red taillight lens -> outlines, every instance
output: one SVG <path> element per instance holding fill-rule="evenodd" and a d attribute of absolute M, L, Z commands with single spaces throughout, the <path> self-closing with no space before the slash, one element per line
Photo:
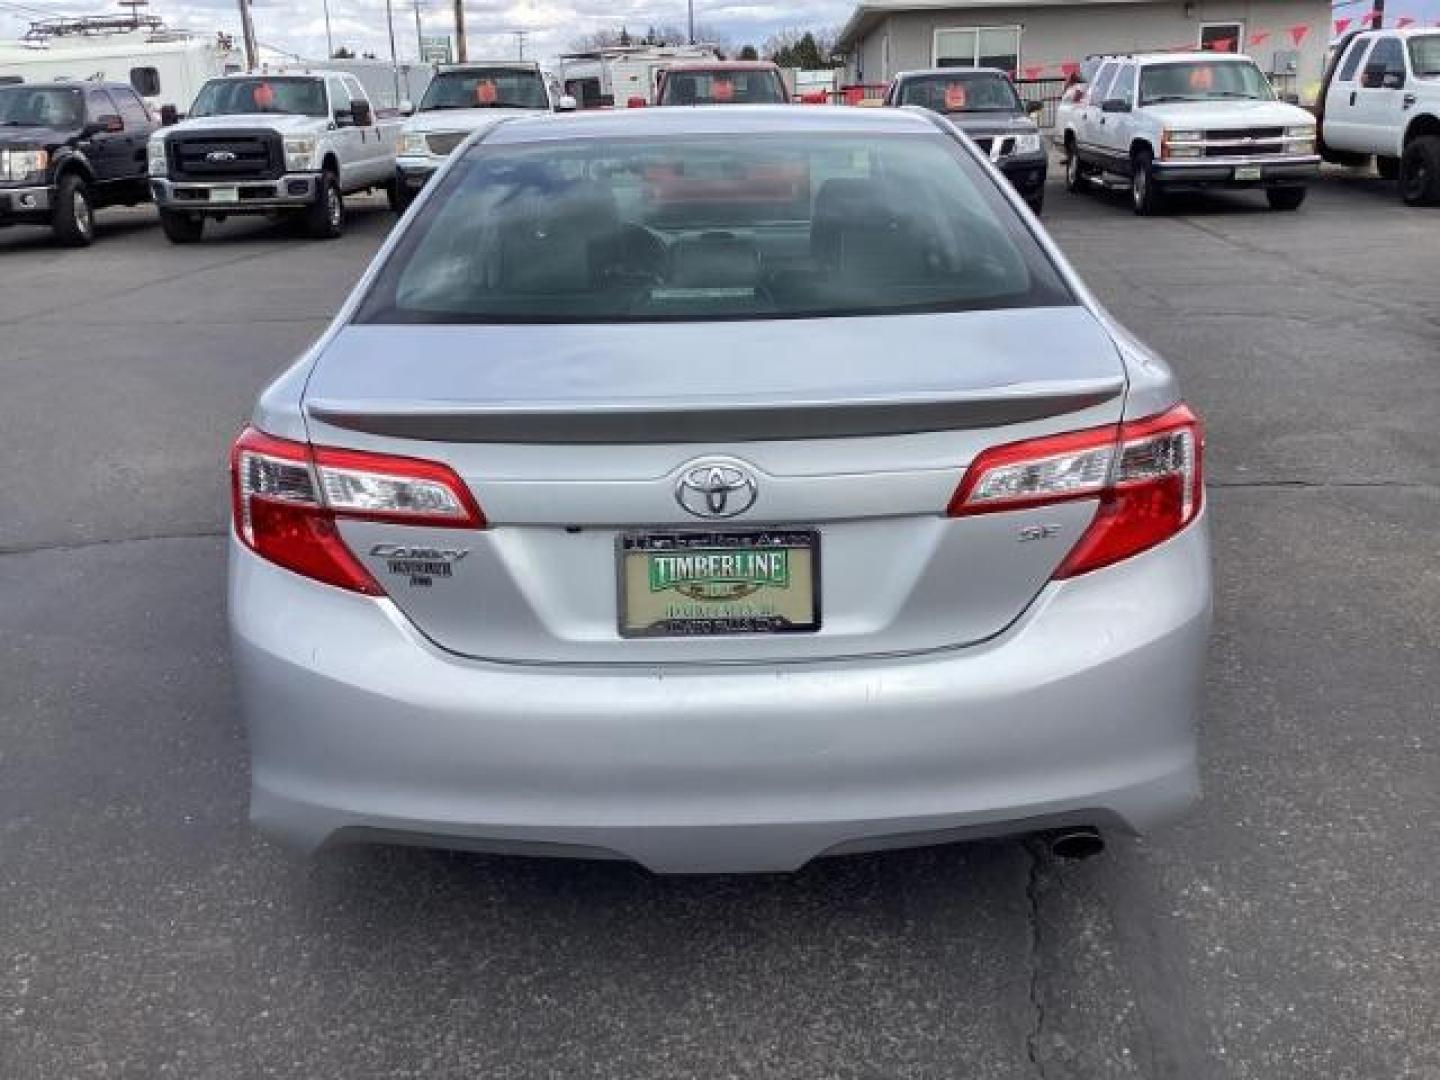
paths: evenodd
<path fill-rule="evenodd" d="M 344 544 L 335 525 L 337 516 L 435 527 L 484 528 L 485 520 L 468 489 L 451 468 L 436 463 L 356 451 L 320 447 L 279 439 L 247 427 L 236 441 L 231 452 L 232 503 L 235 532 L 246 546 L 268 560 L 307 577 L 366 595 L 381 595 L 384 591 Z"/>
<path fill-rule="evenodd" d="M 1142 420 L 1006 445 L 982 452 L 966 472 L 947 510 L 952 517 L 1020 509 L 1083 498 L 1099 498 L 1097 516 L 1053 576 L 1064 579 L 1112 564 L 1151 548 L 1183 529 L 1199 514 L 1203 499 L 1202 432 L 1200 421 L 1183 403 L 1162 414 Z"/>

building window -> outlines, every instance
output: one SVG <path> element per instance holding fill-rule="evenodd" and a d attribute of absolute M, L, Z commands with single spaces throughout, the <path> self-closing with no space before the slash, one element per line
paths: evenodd
<path fill-rule="evenodd" d="M 1019 69 L 1021 27 L 1016 26 L 961 28 L 937 30 L 934 35 L 934 67 L 991 67 L 1013 73 Z"/>
<path fill-rule="evenodd" d="M 1237 53 L 1243 51 L 1244 28 L 1242 23 L 1211 23 L 1203 24 L 1200 29 L 1199 48 L 1203 51 L 1232 52 Z"/>

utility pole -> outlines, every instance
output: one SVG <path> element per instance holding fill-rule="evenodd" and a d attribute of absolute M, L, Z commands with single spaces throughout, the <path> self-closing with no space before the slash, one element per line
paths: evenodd
<path fill-rule="evenodd" d="M 238 0 L 246 62 L 246 71 L 254 71 L 259 65 L 258 50 L 254 29 L 249 0 Z"/>
<path fill-rule="evenodd" d="M 395 106 L 399 107 L 401 100 L 400 81 L 393 16 L 393 0 L 386 0 L 386 10 L 390 49 Z"/>
<path fill-rule="evenodd" d="M 694 3 L 693 0 L 687 0 L 687 30 L 688 44 L 695 45 Z"/>
<path fill-rule="evenodd" d="M 1374 0 L 1371 25 L 1373 29 L 1380 29 L 1383 24 L 1385 9 L 1385 0 Z"/>
<path fill-rule="evenodd" d="M 464 11 L 464 0 L 454 0 L 454 14 L 456 30 L 456 60 L 461 63 L 466 62 L 468 58 L 466 40 L 465 18 Z"/>
<path fill-rule="evenodd" d="M 417 62 L 424 63 L 424 48 L 421 9 L 421 0 L 414 0 L 414 6 L 415 26 L 417 38 Z"/>
<path fill-rule="evenodd" d="M 518 59 L 523 60 L 524 56 L 525 39 L 528 35 L 528 31 L 522 30 L 512 31 L 517 43 L 518 55 Z"/>
<path fill-rule="evenodd" d="M 335 55 L 335 49 L 333 41 L 329 4 L 328 0 L 324 0 L 323 5 L 327 43 L 327 59 L 333 59 Z"/>

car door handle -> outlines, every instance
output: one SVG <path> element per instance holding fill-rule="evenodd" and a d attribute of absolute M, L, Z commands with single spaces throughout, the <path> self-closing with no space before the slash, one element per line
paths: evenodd
<path fill-rule="evenodd" d="M 1356 104 L 1357 100 L 1357 91 L 1351 91 L 1349 98 L 1349 105 L 1353 108 Z"/>
<path fill-rule="evenodd" d="M 1402 109 L 1408 109 L 1414 106 L 1417 102 L 1417 96 L 1413 93 L 1406 93 L 1402 99 Z"/>

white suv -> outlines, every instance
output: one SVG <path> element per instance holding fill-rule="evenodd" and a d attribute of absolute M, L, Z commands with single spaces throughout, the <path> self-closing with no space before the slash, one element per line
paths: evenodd
<path fill-rule="evenodd" d="M 1264 189 L 1273 209 L 1296 210 L 1304 200 L 1307 182 L 1319 173 L 1314 117 L 1308 112 L 1278 100 L 1268 80 L 1251 59 L 1241 55 L 1202 52 L 1117 56 L 1104 61 L 1066 139 L 1068 188 L 1076 193 L 1114 177 L 1127 179 L 1137 215 L 1159 211 L 1166 191 L 1212 187 Z"/>

